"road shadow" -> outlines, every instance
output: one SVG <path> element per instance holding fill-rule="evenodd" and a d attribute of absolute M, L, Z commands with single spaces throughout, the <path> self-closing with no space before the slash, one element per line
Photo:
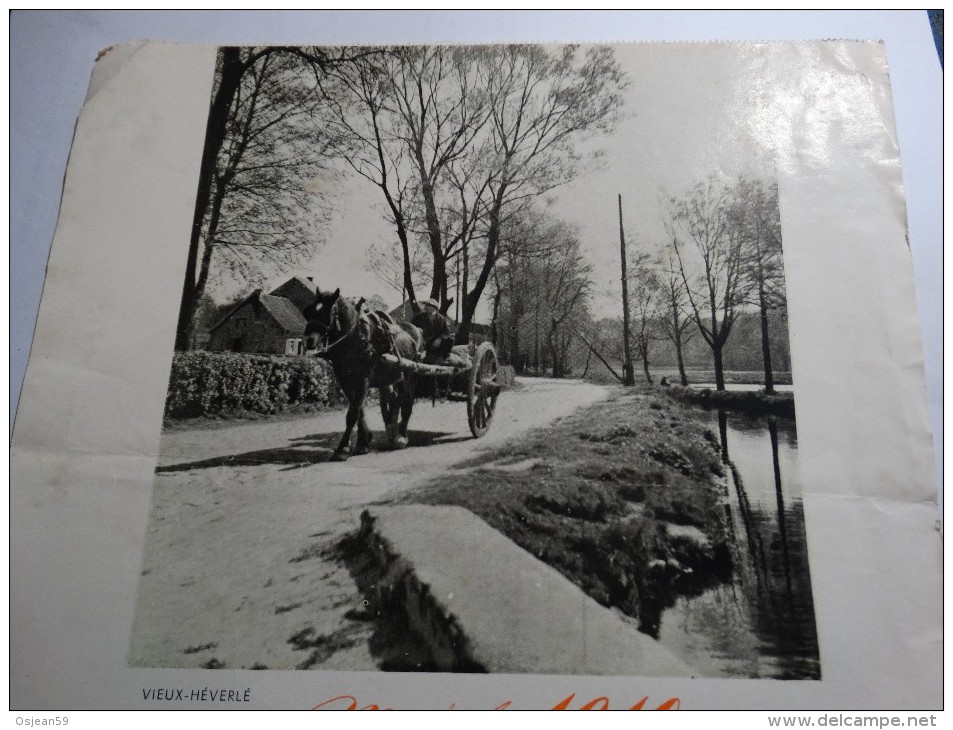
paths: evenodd
<path fill-rule="evenodd" d="M 291 445 L 225 455 L 194 461 L 189 461 L 156 467 L 156 473 L 169 473 L 223 467 L 261 466 L 269 464 L 284 467 L 283 471 L 301 468 L 328 462 L 340 439 L 340 433 L 328 434 L 314 434 L 288 439 Z M 408 435 L 410 448 L 449 444 L 472 439 L 469 435 L 436 431 L 417 431 L 411 430 Z M 382 432 L 375 432 L 371 447 L 371 453 L 389 451 L 386 447 L 386 435 Z M 361 459 L 359 455 L 350 459 Z"/>
<path fill-rule="evenodd" d="M 316 464 L 328 461 L 340 437 L 332 433 L 324 436 L 311 439 L 307 444 L 307 448 L 295 445 L 230 454 L 194 461 L 189 461 L 156 467 L 156 473 L 165 473 L 224 467 L 257 466 L 267 464 L 290 467 L 297 467 Z"/>
<path fill-rule="evenodd" d="M 408 434 L 408 446 L 416 447 L 455 443 L 472 439 L 472 436 L 455 432 L 427 431 L 411 429 Z M 288 439 L 292 443 L 308 446 L 318 444 L 324 444 L 330 437 L 335 444 L 340 437 L 340 434 L 329 435 L 325 434 L 311 434 Z M 383 431 L 373 431 L 372 451 L 385 451 L 389 450 L 384 446 L 387 437 Z"/>

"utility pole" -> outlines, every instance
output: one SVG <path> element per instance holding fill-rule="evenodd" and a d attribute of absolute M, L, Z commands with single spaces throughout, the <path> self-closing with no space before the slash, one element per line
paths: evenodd
<path fill-rule="evenodd" d="M 621 194 L 618 194 L 620 240 L 623 318 L 623 333 L 624 351 L 623 374 L 623 384 L 629 386 L 634 385 L 634 372 L 631 354 L 630 341 L 630 320 L 628 292 L 626 250 L 622 214 L 622 201 Z"/>

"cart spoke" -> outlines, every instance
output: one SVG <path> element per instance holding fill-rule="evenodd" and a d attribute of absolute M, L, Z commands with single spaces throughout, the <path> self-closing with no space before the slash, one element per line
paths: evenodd
<path fill-rule="evenodd" d="M 496 401 L 500 391 L 498 365 L 495 351 L 489 342 L 471 348 L 472 366 L 469 374 L 468 393 L 468 417 L 473 436 L 482 437 L 488 430 L 493 417 Z"/>

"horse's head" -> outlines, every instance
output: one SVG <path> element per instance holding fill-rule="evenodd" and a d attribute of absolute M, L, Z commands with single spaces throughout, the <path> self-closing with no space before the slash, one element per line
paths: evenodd
<path fill-rule="evenodd" d="M 336 289 L 333 293 L 323 293 L 317 288 L 315 301 L 302 310 L 307 322 L 305 329 L 305 348 L 307 353 L 326 357 L 332 345 L 343 345 L 342 340 L 350 340 L 350 334 L 356 331 L 359 321 L 364 299 L 356 302 L 340 296 L 340 290 Z"/>
<path fill-rule="evenodd" d="M 301 310 L 307 322 L 304 335 L 306 352 L 313 352 L 339 336 L 340 320 L 337 310 L 337 304 L 341 301 L 340 290 L 336 289 L 333 293 L 324 293 L 317 287 L 315 301 Z"/>

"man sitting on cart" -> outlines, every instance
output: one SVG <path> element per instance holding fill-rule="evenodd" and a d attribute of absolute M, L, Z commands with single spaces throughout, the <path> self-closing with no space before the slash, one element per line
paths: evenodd
<path fill-rule="evenodd" d="M 441 312 L 438 303 L 432 299 L 427 299 L 420 302 L 420 310 L 410 321 L 422 331 L 424 338 L 424 363 L 446 365 L 457 367 L 469 367 L 470 361 L 466 346 L 454 347 L 455 337 L 453 327 L 449 318 Z"/>

